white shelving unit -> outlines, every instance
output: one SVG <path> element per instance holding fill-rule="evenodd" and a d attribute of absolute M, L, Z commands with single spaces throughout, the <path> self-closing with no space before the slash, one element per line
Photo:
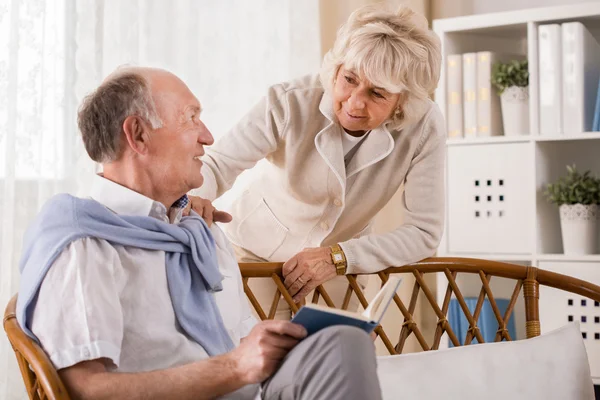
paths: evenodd
<path fill-rule="evenodd" d="M 446 229 L 438 254 L 442 256 L 472 257 L 505 261 L 543 268 L 600 284 L 600 255 L 570 256 L 562 254 L 561 234 L 557 207 L 546 202 L 541 193 L 545 185 L 566 174 L 566 165 L 576 164 L 579 170 L 589 170 L 600 176 L 600 132 L 583 132 L 549 136 L 539 131 L 538 26 L 545 23 L 582 22 L 600 42 L 600 2 L 589 3 L 435 20 L 432 27 L 441 39 L 444 63 L 447 55 L 481 51 L 492 51 L 526 55 L 529 61 L 530 79 L 530 130 L 527 135 L 464 139 L 449 139 L 446 175 L 447 200 Z M 588 352 L 594 383 L 600 385 L 600 304 L 568 296 L 558 291 L 550 289 L 541 291 L 540 314 L 543 332 L 563 325 L 571 320 L 579 321 Z M 446 112 L 446 79 L 444 66 L 435 98 L 442 112 Z M 518 339 L 525 336 L 523 309 L 518 303 L 515 315 Z M 465 278 L 462 283 L 477 297 L 482 286 L 478 279 Z M 447 281 L 441 273 L 437 280 L 438 300 L 444 299 Z M 502 279 L 492 280 L 492 285 L 510 298 L 513 286 L 503 288 Z"/>

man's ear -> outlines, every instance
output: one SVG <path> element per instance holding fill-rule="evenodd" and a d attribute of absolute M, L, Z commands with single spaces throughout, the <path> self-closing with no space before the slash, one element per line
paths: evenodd
<path fill-rule="evenodd" d="M 138 116 L 130 115 L 124 120 L 122 128 L 129 146 L 135 153 L 142 155 L 147 155 L 150 136 L 149 127 L 147 123 L 143 119 Z"/>

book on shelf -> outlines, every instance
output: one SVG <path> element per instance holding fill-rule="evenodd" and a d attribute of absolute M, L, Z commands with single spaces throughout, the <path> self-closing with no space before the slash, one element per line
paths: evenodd
<path fill-rule="evenodd" d="M 559 24 L 539 25 L 538 30 L 539 64 L 540 122 L 540 135 L 554 135 L 561 134 L 563 126 L 562 117 L 562 51 L 561 28 Z"/>
<path fill-rule="evenodd" d="M 302 307 L 295 315 L 292 319 L 292 322 L 302 325 L 307 331 L 309 335 L 317 332 L 322 329 L 336 325 L 345 325 L 357 327 L 370 334 L 379 324 L 398 289 L 401 282 L 401 278 L 391 275 L 387 281 L 373 299 L 365 311 L 361 313 L 337 309 L 317 304 L 308 304 Z"/>
<path fill-rule="evenodd" d="M 596 132 L 600 131 L 600 78 L 599 81 L 597 91 L 595 107 L 592 131 Z"/>
<path fill-rule="evenodd" d="M 495 63 L 500 62 L 507 62 L 511 60 L 523 60 L 525 57 L 521 55 L 498 53 L 489 51 L 477 52 L 477 85 L 478 89 L 477 94 L 477 136 L 486 137 L 504 135 L 501 110 L 500 98 L 496 90 L 491 83 L 492 68 Z"/>
<path fill-rule="evenodd" d="M 458 138 L 463 136 L 463 120 L 462 97 L 462 55 L 460 54 L 447 55 L 447 122 L 448 138 Z"/>
<path fill-rule="evenodd" d="M 462 55 L 462 69 L 463 75 L 462 79 L 463 89 L 463 130 L 465 138 L 471 138 L 477 136 L 477 57 L 476 53 L 467 53 Z"/>
<path fill-rule="evenodd" d="M 575 134 L 592 130 L 597 92 L 600 75 L 600 46 L 594 37 L 581 22 L 569 22 L 561 24 L 563 73 L 563 133 L 568 134 Z"/>

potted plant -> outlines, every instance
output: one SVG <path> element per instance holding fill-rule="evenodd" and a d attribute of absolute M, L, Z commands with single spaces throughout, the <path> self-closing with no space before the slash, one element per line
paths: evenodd
<path fill-rule="evenodd" d="M 600 180 L 590 175 L 590 170 L 582 174 L 574 166 L 567 166 L 567 176 L 560 178 L 557 182 L 548 184 L 544 193 L 548 201 L 559 206 L 564 254 L 595 254 L 598 250 L 598 227 L 600 196 Z"/>
<path fill-rule="evenodd" d="M 521 135 L 529 133 L 529 96 L 528 87 L 529 81 L 528 60 L 513 60 L 506 63 L 499 62 L 494 64 L 492 68 L 491 82 L 496 88 L 501 99 L 502 116 L 505 135 Z"/>

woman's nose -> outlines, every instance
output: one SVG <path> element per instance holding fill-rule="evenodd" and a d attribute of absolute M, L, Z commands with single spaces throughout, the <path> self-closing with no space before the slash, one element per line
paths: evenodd
<path fill-rule="evenodd" d="M 348 100 L 349 106 L 350 104 L 351 109 L 360 109 L 364 108 L 365 104 L 362 93 L 358 91 L 353 91 L 350 96 Z"/>

